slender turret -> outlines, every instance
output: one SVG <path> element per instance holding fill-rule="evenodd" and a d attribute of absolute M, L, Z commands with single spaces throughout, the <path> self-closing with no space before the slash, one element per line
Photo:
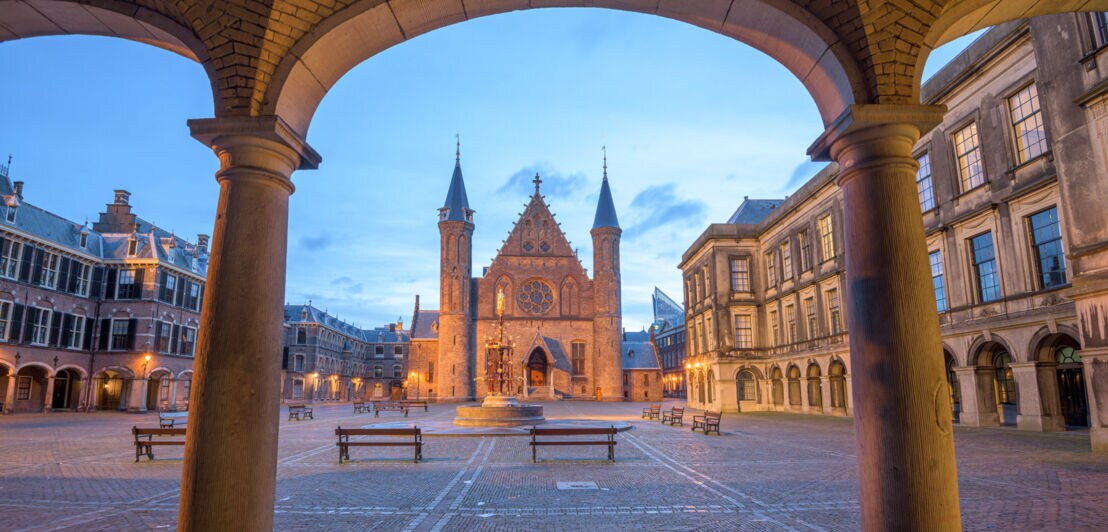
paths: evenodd
<path fill-rule="evenodd" d="M 456 153 L 456 162 L 444 206 L 439 209 L 440 253 L 440 299 L 438 367 L 428 369 L 434 380 L 426 383 L 427 389 L 434 391 L 437 398 L 446 401 L 464 401 L 474 399 L 474 378 L 472 337 L 473 325 L 471 309 L 472 236 L 474 228 L 473 217 L 474 212 L 469 206 L 460 165 L 460 141 Z"/>
<path fill-rule="evenodd" d="M 606 151 L 604 153 L 603 178 L 591 235 L 593 242 L 593 294 L 596 313 L 593 320 L 594 362 L 597 392 L 601 400 L 622 401 L 622 359 L 621 346 L 622 336 L 620 256 L 620 239 L 622 231 L 619 226 L 607 174 Z"/>

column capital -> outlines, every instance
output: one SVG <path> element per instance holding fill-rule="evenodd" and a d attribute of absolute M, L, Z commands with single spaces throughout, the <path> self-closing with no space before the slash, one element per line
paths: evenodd
<path fill-rule="evenodd" d="M 916 138 L 929 131 L 940 123 L 947 109 L 945 105 L 893 104 L 852 104 L 837 118 L 833 121 L 808 149 L 807 154 L 815 161 L 830 161 L 836 158 L 833 152 L 833 145 L 860 132 L 882 126 L 895 125 L 910 126 L 916 130 Z"/>
<path fill-rule="evenodd" d="M 237 116 L 202 119 L 191 119 L 187 121 L 191 136 L 208 146 L 216 149 L 223 144 L 220 140 L 229 137 L 253 137 L 265 139 L 275 142 L 295 152 L 298 157 L 294 170 L 317 169 L 322 157 L 294 130 L 282 119 L 274 114 L 264 116 Z"/>

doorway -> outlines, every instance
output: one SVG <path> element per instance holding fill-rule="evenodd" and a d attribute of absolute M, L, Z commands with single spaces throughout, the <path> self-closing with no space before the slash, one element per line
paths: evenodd
<path fill-rule="evenodd" d="M 548 366 L 545 354 L 541 349 L 535 349 L 531 354 L 528 360 L 527 367 L 527 374 L 528 386 L 533 387 L 541 387 L 547 385 L 547 376 Z"/>
<path fill-rule="evenodd" d="M 1058 388 L 1062 414 L 1066 426 L 1079 427 L 1089 427 L 1087 398 L 1079 352 L 1071 346 L 1062 346 L 1056 351 Z"/>

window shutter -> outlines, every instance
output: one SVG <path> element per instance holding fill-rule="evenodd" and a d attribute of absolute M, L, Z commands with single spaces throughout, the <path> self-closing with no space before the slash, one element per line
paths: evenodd
<path fill-rule="evenodd" d="M 68 279 L 66 284 L 64 290 L 70 293 L 78 294 L 79 274 L 78 270 L 82 263 L 76 260 L 71 260 L 69 263 Z"/>
<path fill-rule="evenodd" d="M 91 279 L 91 284 L 89 292 L 91 298 L 96 299 L 101 297 L 104 274 L 104 267 L 93 267 Z"/>
<path fill-rule="evenodd" d="M 59 343 L 62 317 L 62 313 L 57 312 L 53 312 L 51 316 L 51 320 L 48 339 L 48 345 L 57 347 Z"/>
<path fill-rule="evenodd" d="M 165 293 L 166 277 L 168 276 L 164 270 L 157 270 L 156 293 L 156 298 L 160 300 L 165 301 L 166 300 Z"/>
<path fill-rule="evenodd" d="M 135 340 L 137 332 L 137 319 L 133 318 L 129 319 L 128 327 L 127 348 L 132 351 L 135 350 Z"/>
<path fill-rule="evenodd" d="M 91 345 L 95 319 L 91 317 L 86 317 L 85 324 L 85 329 L 83 349 L 87 351 L 91 350 Z"/>
<path fill-rule="evenodd" d="M 34 323 L 37 321 L 39 315 L 40 309 L 32 307 L 28 307 L 27 312 L 27 318 L 24 324 L 23 333 L 23 340 L 27 343 L 31 343 Z"/>
<path fill-rule="evenodd" d="M 171 336 L 170 349 L 170 353 L 178 354 L 178 347 L 180 332 L 180 325 L 174 324 L 172 328 Z"/>
<path fill-rule="evenodd" d="M 133 299 L 143 299 L 143 291 L 145 268 L 139 268 L 135 270 L 133 295 Z"/>
<path fill-rule="evenodd" d="M 115 299 L 116 284 L 118 273 L 118 269 L 114 268 L 107 268 L 106 273 L 106 285 L 104 293 L 104 299 Z"/>
<path fill-rule="evenodd" d="M 73 324 L 74 317 L 69 314 L 62 314 L 61 329 L 61 335 L 59 341 L 59 347 L 65 348 L 68 347 L 72 337 L 71 331 Z"/>
<path fill-rule="evenodd" d="M 69 271 L 70 265 L 72 261 L 66 257 L 62 257 L 60 261 L 57 277 L 57 290 L 64 292 L 68 290 Z"/>
<path fill-rule="evenodd" d="M 160 344 L 160 340 L 162 337 L 162 326 L 163 322 L 159 321 L 154 321 L 155 337 L 153 345 L 155 352 L 161 352 L 159 349 Z"/>
<path fill-rule="evenodd" d="M 31 283 L 36 285 L 40 283 L 42 278 L 44 257 L 44 250 L 36 248 L 35 252 Z"/>
<path fill-rule="evenodd" d="M 24 320 L 25 306 L 18 304 L 13 305 L 12 318 L 12 322 L 9 334 L 9 341 L 13 343 L 20 343 L 22 339 L 22 328 Z"/>
<path fill-rule="evenodd" d="M 178 282 L 176 288 L 176 293 L 174 299 L 173 304 L 177 306 L 183 306 L 185 299 L 189 282 L 186 281 L 182 282 Z"/>
<path fill-rule="evenodd" d="M 205 286 L 201 285 L 198 294 L 198 298 L 194 307 L 193 310 L 199 311 L 201 309 L 204 293 L 204 287 Z"/>
<path fill-rule="evenodd" d="M 29 282 L 31 277 L 31 269 L 35 247 L 24 244 L 22 251 L 21 264 L 19 274 L 19 280 L 23 282 Z"/>
<path fill-rule="evenodd" d="M 282 370 L 288 370 L 289 354 L 289 350 L 288 346 L 284 346 L 283 349 L 282 366 Z"/>
<path fill-rule="evenodd" d="M 99 344 L 99 349 L 103 351 L 108 351 L 110 344 L 111 320 L 110 318 L 103 318 L 101 321 Z"/>

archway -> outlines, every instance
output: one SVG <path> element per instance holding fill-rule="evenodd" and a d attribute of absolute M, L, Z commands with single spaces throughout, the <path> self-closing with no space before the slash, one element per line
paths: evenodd
<path fill-rule="evenodd" d="M 838 360 L 834 360 L 829 367 L 829 377 L 831 396 L 832 413 L 845 414 L 847 409 L 847 396 L 845 380 L 846 373 L 846 369 L 843 363 Z"/>
<path fill-rule="evenodd" d="M 736 380 L 736 395 L 738 399 L 739 411 L 743 411 L 742 402 L 758 402 L 757 379 L 751 370 L 744 370 L 739 371 Z"/>
<path fill-rule="evenodd" d="M 11 411 L 27 413 L 34 412 L 42 412 L 46 405 L 46 390 L 50 372 L 46 367 L 34 364 L 21 367 L 15 374 L 15 387 Z"/>
<path fill-rule="evenodd" d="M 1043 371 L 1056 364 L 1054 370 L 1057 389 L 1056 393 L 1048 393 L 1050 387 L 1039 385 L 1042 389 L 1040 399 L 1044 404 L 1044 411 L 1061 413 L 1065 427 L 1085 428 L 1089 426 L 1089 410 L 1085 376 L 1081 359 L 1080 345 L 1068 328 L 1059 327 L 1058 333 L 1047 334 L 1033 344 L 1033 358 Z"/>
<path fill-rule="evenodd" d="M 1011 367 L 1012 355 L 1006 350 L 999 350 L 992 354 L 989 361 L 993 370 L 993 383 L 1001 424 L 1010 425 L 1015 425 L 1018 408 L 1018 399 L 1013 372 Z"/>
<path fill-rule="evenodd" d="M 709 369 L 706 374 L 707 402 L 709 404 L 714 404 L 715 400 L 715 379 L 713 370 Z"/>
<path fill-rule="evenodd" d="M 707 404 L 706 397 L 706 381 L 704 373 L 701 371 L 697 371 L 697 394 L 698 400 L 701 406 L 705 406 Z"/>
<path fill-rule="evenodd" d="M 541 387 L 549 385 L 549 366 L 545 352 L 541 348 L 537 348 L 532 351 L 529 357 L 526 365 L 527 369 L 527 385 L 530 387 Z"/>
<path fill-rule="evenodd" d="M 808 405 L 813 408 L 822 409 L 822 392 L 821 371 L 819 365 L 813 362 L 809 365 L 807 370 L 808 392 Z"/>
<path fill-rule="evenodd" d="M 944 355 L 947 381 L 952 408 L 953 421 L 957 422 L 959 421 L 961 409 L 961 392 L 957 376 L 954 370 L 956 363 L 955 358 L 948 352 L 944 349 Z"/>
<path fill-rule="evenodd" d="M 799 368 L 794 365 L 790 365 L 787 372 L 789 404 L 791 408 L 798 409 L 802 407 L 802 401 L 801 384 L 800 380 L 801 374 Z"/>
<path fill-rule="evenodd" d="M 8 392 L 9 386 L 14 386 L 14 379 L 11 368 L 5 364 L 0 364 L 0 401 L 4 401 L 8 396 Z M 0 414 L 8 413 L 11 409 L 12 404 L 0 404 Z"/>
<path fill-rule="evenodd" d="M 778 367 L 774 367 L 771 372 L 771 377 L 772 399 L 774 407 L 780 407 L 784 405 L 784 392 L 783 375 L 781 369 Z"/>
<path fill-rule="evenodd" d="M 172 382 L 172 374 L 165 369 L 152 371 L 147 380 L 146 398 L 144 398 L 146 411 L 170 410 L 169 404 L 170 389 Z"/>
<path fill-rule="evenodd" d="M 52 397 L 50 403 L 51 410 L 75 410 L 78 404 L 81 391 L 81 386 L 82 382 L 80 373 L 72 369 L 65 368 L 57 371 L 54 378 L 54 384 Z"/>
<path fill-rule="evenodd" d="M 102 371 L 95 380 L 96 386 L 96 397 L 95 404 L 97 409 L 102 410 L 123 410 L 126 406 L 123 400 L 126 392 L 130 385 L 130 376 L 113 369 L 107 369 Z"/>

